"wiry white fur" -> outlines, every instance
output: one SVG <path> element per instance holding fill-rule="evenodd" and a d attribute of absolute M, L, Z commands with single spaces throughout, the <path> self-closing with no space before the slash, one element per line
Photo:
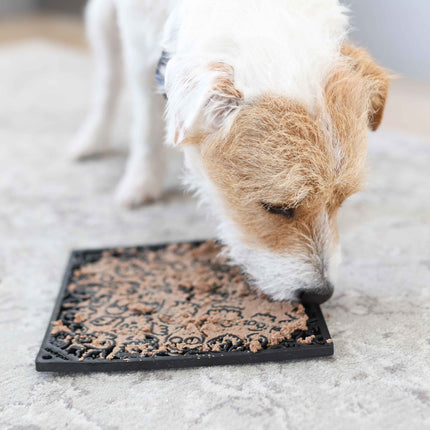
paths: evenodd
<path fill-rule="evenodd" d="M 339 47 L 347 30 L 347 19 L 344 9 L 337 0 L 249 0 L 184 0 L 179 4 L 166 28 L 163 46 L 175 60 L 167 69 L 167 79 L 173 87 L 179 86 L 183 89 L 169 95 L 168 124 L 169 136 L 173 136 L 178 122 L 189 123 L 198 115 L 202 105 L 200 101 L 210 96 L 212 79 L 208 70 L 204 70 L 204 62 L 221 61 L 233 66 L 235 87 L 244 95 L 245 102 L 265 93 L 272 93 L 292 98 L 301 102 L 311 109 L 322 100 L 323 78 L 339 57 Z M 198 62 L 198 68 L 187 68 L 182 65 Z M 193 97 L 183 98 L 186 92 L 191 92 Z"/>
<path fill-rule="evenodd" d="M 338 243 L 333 246 L 333 247 L 329 253 L 328 276 L 329 281 L 334 285 L 338 284 L 337 283 L 338 277 L 338 272 L 339 266 L 342 260 L 341 247 L 339 243 Z"/>
<path fill-rule="evenodd" d="M 237 227 L 226 219 L 220 224 L 220 231 L 224 240 L 228 245 L 226 255 L 234 262 L 240 264 L 245 272 L 251 274 L 256 285 L 266 294 L 277 300 L 299 300 L 299 293 L 308 289 L 313 289 L 320 284 L 321 280 L 318 272 L 315 267 L 306 255 L 294 255 L 286 253 L 278 254 L 257 246 L 250 247 L 241 240 Z"/>
<path fill-rule="evenodd" d="M 96 81 L 92 107 L 87 120 L 75 139 L 71 151 L 74 158 L 84 158 L 107 150 L 109 133 L 115 110 L 121 76 L 119 39 L 116 30 L 118 22 L 128 79 L 132 94 L 134 116 L 131 139 L 131 152 L 126 171 L 117 191 L 117 199 L 123 205 L 134 206 L 158 197 L 162 191 L 164 156 L 161 144 L 163 102 L 155 89 L 154 72 L 162 48 L 172 57 L 166 71 L 166 88 L 169 98 L 166 117 L 169 142 L 180 142 L 187 133 L 198 130 L 219 132 L 220 127 L 227 131 L 239 107 L 266 92 L 281 95 L 300 101 L 311 110 L 317 108 L 322 98 L 323 77 L 338 59 L 340 44 L 348 27 L 344 9 L 337 0 L 141 0 L 90 0 L 87 11 L 87 29 L 96 59 Z M 228 245 L 231 258 L 251 274 L 265 292 L 278 299 L 294 299 L 297 291 L 318 287 L 328 275 L 329 250 L 336 250 L 331 244 L 327 221 L 324 217 L 306 255 L 275 254 L 257 244 L 246 246 L 239 232 L 240 228 L 229 219 L 222 198 L 205 173 L 197 147 L 185 149 L 188 169 L 187 182 L 209 206 L 218 219 L 221 239 Z M 240 102 L 222 96 L 212 98 L 214 83 L 222 72 L 211 69 L 209 65 L 215 62 L 224 62 L 232 67 L 234 83 L 243 96 Z"/>

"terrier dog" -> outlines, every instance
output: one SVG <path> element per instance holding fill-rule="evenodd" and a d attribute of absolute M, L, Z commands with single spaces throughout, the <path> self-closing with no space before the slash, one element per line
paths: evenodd
<path fill-rule="evenodd" d="M 86 12 L 87 29 L 96 59 L 95 89 L 92 110 L 72 145 L 72 156 L 79 159 L 103 153 L 108 147 L 110 126 L 114 117 L 121 79 L 121 50 L 124 57 L 134 114 L 131 141 L 131 153 L 116 195 L 119 203 L 130 208 L 159 198 L 163 191 L 164 166 L 163 135 L 163 110 L 166 117 L 168 143 L 181 147 L 184 152 L 188 172 L 187 182 L 209 206 L 219 221 L 219 237 L 226 245 L 232 261 L 241 265 L 263 291 L 274 298 L 321 303 L 332 296 L 335 271 L 340 253 L 336 217 L 342 202 L 362 188 L 365 171 L 367 129 L 376 130 L 381 122 L 389 84 L 389 76 L 364 50 L 349 44 L 347 10 L 335 0 L 90 0 Z M 155 74 L 158 66 L 159 81 L 167 98 L 166 103 L 156 87 Z"/>

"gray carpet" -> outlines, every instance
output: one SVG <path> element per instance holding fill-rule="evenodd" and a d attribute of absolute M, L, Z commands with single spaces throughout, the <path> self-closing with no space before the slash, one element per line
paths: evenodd
<path fill-rule="evenodd" d="M 124 156 L 118 155 L 99 161 L 73 164 L 66 159 L 66 145 L 84 115 L 89 87 L 90 61 L 84 54 L 38 41 L 0 48 L 0 331 L 3 355 L 0 361 L 0 429 L 128 429 L 147 428 L 220 429 L 224 428 L 245 429 L 276 428 L 291 429 L 430 429 L 430 144 L 405 137 L 378 134 L 371 137 L 369 188 L 346 203 L 340 220 L 344 259 L 335 295 L 323 308 L 335 345 L 334 358 L 288 363 L 119 374 L 66 375 L 35 373 L 34 360 L 48 322 L 70 249 L 212 237 L 213 230 L 192 198 L 173 192 L 162 202 L 133 212 L 124 211 L 114 206 L 112 196 L 124 165 Z M 124 141 L 126 114 L 118 126 L 117 141 Z"/>

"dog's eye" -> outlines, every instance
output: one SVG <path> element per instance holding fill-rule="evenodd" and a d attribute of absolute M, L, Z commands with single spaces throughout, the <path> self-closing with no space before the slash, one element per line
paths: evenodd
<path fill-rule="evenodd" d="M 289 208 L 284 206 L 269 204 L 271 203 L 262 203 L 263 208 L 268 212 L 272 214 L 285 216 L 283 217 L 290 219 L 294 217 L 295 212 L 294 208 Z"/>

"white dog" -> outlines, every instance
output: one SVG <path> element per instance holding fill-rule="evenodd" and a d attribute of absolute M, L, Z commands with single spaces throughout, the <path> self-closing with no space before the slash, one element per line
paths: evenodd
<path fill-rule="evenodd" d="M 231 258 L 253 277 L 262 290 L 276 299 L 299 299 L 319 303 L 328 299 L 333 291 L 333 274 L 339 259 L 339 246 L 336 218 L 341 203 L 362 186 L 366 153 L 367 128 L 376 129 L 381 122 L 389 80 L 384 70 L 375 64 L 366 52 L 347 43 L 348 20 L 345 9 L 335 0 L 91 0 L 86 10 L 88 33 L 96 58 L 95 90 L 92 109 L 72 145 L 72 155 L 78 159 L 103 153 L 107 148 L 121 81 L 121 50 L 123 55 L 132 96 L 134 118 L 132 127 L 131 152 L 125 172 L 117 191 L 117 199 L 120 204 L 131 207 L 159 198 L 163 191 L 164 168 L 163 133 L 163 116 L 166 111 L 168 143 L 180 146 L 184 152 L 189 173 L 187 181 L 218 217 L 220 239 L 226 243 Z M 155 77 L 157 65 L 161 89 L 157 88 Z M 167 109 L 161 93 L 167 94 Z"/>

